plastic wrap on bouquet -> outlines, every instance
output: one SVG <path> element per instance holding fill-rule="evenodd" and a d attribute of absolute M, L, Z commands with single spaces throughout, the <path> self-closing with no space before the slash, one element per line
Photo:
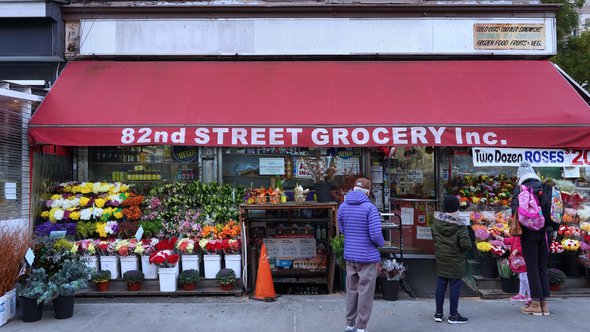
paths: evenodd
<path fill-rule="evenodd" d="M 87 266 L 95 271 L 98 271 L 99 269 L 99 261 L 98 256 L 92 255 L 84 255 L 80 257 L 80 261 L 84 263 Z"/>
<path fill-rule="evenodd" d="M 120 267 L 121 275 L 128 271 L 135 270 L 139 270 L 139 263 L 138 258 L 135 254 L 130 256 L 121 256 L 119 257 L 120 263 Z"/>
<path fill-rule="evenodd" d="M 103 270 L 109 270 L 111 273 L 111 278 L 112 280 L 121 278 L 120 277 L 119 271 L 118 257 L 116 256 L 100 256 L 100 269 Z"/>
<path fill-rule="evenodd" d="M 209 278 L 212 279 L 216 278 L 217 271 L 218 272 L 221 268 L 221 256 L 218 254 L 208 254 L 203 256 L 204 264 L 204 268 L 205 278 Z"/>
<path fill-rule="evenodd" d="M 172 292 L 176 291 L 177 281 L 177 275 L 175 267 L 169 268 L 164 268 L 160 267 L 158 268 L 159 282 L 159 287 L 161 292 Z"/>
<path fill-rule="evenodd" d="M 199 255 L 194 255 L 182 254 L 181 258 L 182 270 L 182 271 L 192 269 L 196 270 L 200 270 L 199 266 L 200 264 L 200 259 Z"/>
<path fill-rule="evenodd" d="M 144 274 L 145 279 L 157 279 L 158 277 L 158 267 L 154 264 L 150 264 L 149 261 L 149 256 L 141 256 L 141 263 L 142 271 Z"/>
<path fill-rule="evenodd" d="M 229 268 L 234 270 L 235 273 L 237 278 L 240 278 L 242 269 L 241 264 L 241 255 L 239 254 L 226 254 L 224 255 L 225 261 L 225 268 Z"/>

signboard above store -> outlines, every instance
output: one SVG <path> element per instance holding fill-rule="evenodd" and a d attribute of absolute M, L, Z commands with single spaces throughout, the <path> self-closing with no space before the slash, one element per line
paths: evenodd
<path fill-rule="evenodd" d="M 545 24 L 473 24 L 474 49 L 515 50 L 542 50 L 546 48 Z"/>
<path fill-rule="evenodd" d="M 506 148 L 481 148 L 477 147 L 472 149 L 473 163 L 475 167 L 497 166 L 517 166 L 523 161 L 528 161 L 534 167 L 569 167 L 590 166 L 590 150 L 576 150 L 554 149 L 528 149 Z"/>

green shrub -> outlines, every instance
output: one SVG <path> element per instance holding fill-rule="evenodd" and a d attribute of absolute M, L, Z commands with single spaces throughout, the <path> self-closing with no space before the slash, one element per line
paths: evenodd
<path fill-rule="evenodd" d="M 200 278 L 199 271 L 194 269 L 189 269 L 187 270 L 183 270 L 180 274 L 178 279 L 179 283 L 196 283 Z"/>

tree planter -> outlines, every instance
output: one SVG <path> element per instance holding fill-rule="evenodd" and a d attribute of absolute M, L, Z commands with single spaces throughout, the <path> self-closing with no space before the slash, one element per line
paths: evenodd
<path fill-rule="evenodd" d="M 233 290 L 234 286 L 234 284 L 232 283 L 228 284 L 220 284 L 221 291 L 222 290 L 226 291 Z"/>
<path fill-rule="evenodd" d="M 234 270 L 235 273 L 238 278 L 241 276 L 241 255 L 239 254 L 225 254 L 224 256 L 225 264 L 225 268 L 229 268 Z"/>
<path fill-rule="evenodd" d="M 183 290 L 187 291 L 191 291 L 196 289 L 196 283 L 182 283 L 182 286 Z"/>
<path fill-rule="evenodd" d="M 127 290 L 130 291 L 137 291 L 141 290 L 141 283 L 139 282 L 128 282 L 127 285 Z"/>
<path fill-rule="evenodd" d="M 23 322 L 33 322 L 41 320 L 42 316 L 43 307 L 43 303 L 37 304 L 36 299 L 32 299 L 19 296 L 19 301 L 21 309 L 21 317 Z"/>
<path fill-rule="evenodd" d="M 93 255 L 83 255 L 80 259 L 80 261 L 84 262 L 84 264 L 94 270 L 94 271 L 98 271 L 99 269 L 99 260 L 97 256 Z"/>
<path fill-rule="evenodd" d="M 111 280 L 120 278 L 119 272 L 118 257 L 116 256 L 101 256 L 100 259 L 100 269 L 103 270 L 107 270 L 111 271 Z"/>
<path fill-rule="evenodd" d="M 585 275 L 585 273 L 584 266 L 577 262 L 577 257 L 578 256 L 565 254 L 562 259 L 562 268 L 564 273 L 569 277 L 581 277 Z"/>
<path fill-rule="evenodd" d="M 149 263 L 149 256 L 141 256 L 141 269 L 144 274 L 145 279 L 158 279 L 158 268 L 156 265 L 152 264 Z"/>
<path fill-rule="evenodd" d="M 201 269 L 199 267 L 200 263 L 200 259 L 199 255 L 194 255 L 182 254 L 181 257 L 182 271 L 192 269 L 197 270 Z"/>
<path fill-rule="evenodd" d="M 203 256 L 204 262 L 204 268 L 205 278 L 212 278 L 210 279 L 216 278 L 217 271 L 218 272 L 221 268 L 221 256 L 218 254 L 209 254 Z"/>
<path fill-rule="evenodd" d="M 510 293 L 518 293 L 520 285 L 520 282 L 518 278 L 501 278 L 501 285 L 503 292 Z"/>
<path fill-rule="evenodd" d="M 315 185 L 315 193 L 317 201 L 318 202 L 330 202 L 331 200 L 331 185 L 330 183 L 322 182 L 317 182 Z"/>
<path fill-rule="evenodd" d="M 108 281 L 107 282 L 103 282 L 95 283 L 96 289 L 97 291 L 101 292 L 105 292 L 109 290 L 110 285 Z"/>
<path fill-rule="evenodd" d="M 550 291 L 560 291 L 561 289 L 561 285 L 555 284 L 550 284 L 549 287 L 550 287 Z"/>
<path fill-rule="evenodd" d="M 498 271 L 496 259 L 492 257 L 485 256 L 481 256 L 480 259 L 480 272 L 483 277 L 488 278 L 497 278 L 498 276 Z"/>
<path fill-rule="evenodd" d="M 128 271 L 135 270 L 139 270 L 139 265 L 138 258 L 135 254 L 131 256 L 121 256 L 119 257 L 121 269 L 120 270 L 121 275 Z"/>
<path fill-rule="evenodd" d="M 172 292 L 176 291 L 177 284 L 176 273 L 176 267 L 170 268 L 161 268 L 161 266 L 158 270 L 159 278 L 159 286 L 161 292 Z"/>
<path fill-rule="evenodd" d="M 385 300 L 391 301 L 395 301 L 398 300 L 399 291 L 400 285 L 400 281 L 398 280 L 387 280 L 387 278 L 380 278 L 381 282 L 381 286 L 383 298 Z"/>
<path fill-rule="evenodd" d="M 55 312 L 55 319 L 65 319 L 73 317 L 74 305 L 75 296 L 59 296 L 53 300 L 53 304 Z"/>

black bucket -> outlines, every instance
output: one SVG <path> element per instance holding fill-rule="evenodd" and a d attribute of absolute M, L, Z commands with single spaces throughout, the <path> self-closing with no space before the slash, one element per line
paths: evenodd
<path fill-rule="evenodd" d="M 381 278 L 381 286 L 383 298 L 385 300 L 391 301 L 395 301 L 398 300 L 399 291 L 400 287 L 400 281 L 398 280 L 388 280 L 385 278 Z"/>

